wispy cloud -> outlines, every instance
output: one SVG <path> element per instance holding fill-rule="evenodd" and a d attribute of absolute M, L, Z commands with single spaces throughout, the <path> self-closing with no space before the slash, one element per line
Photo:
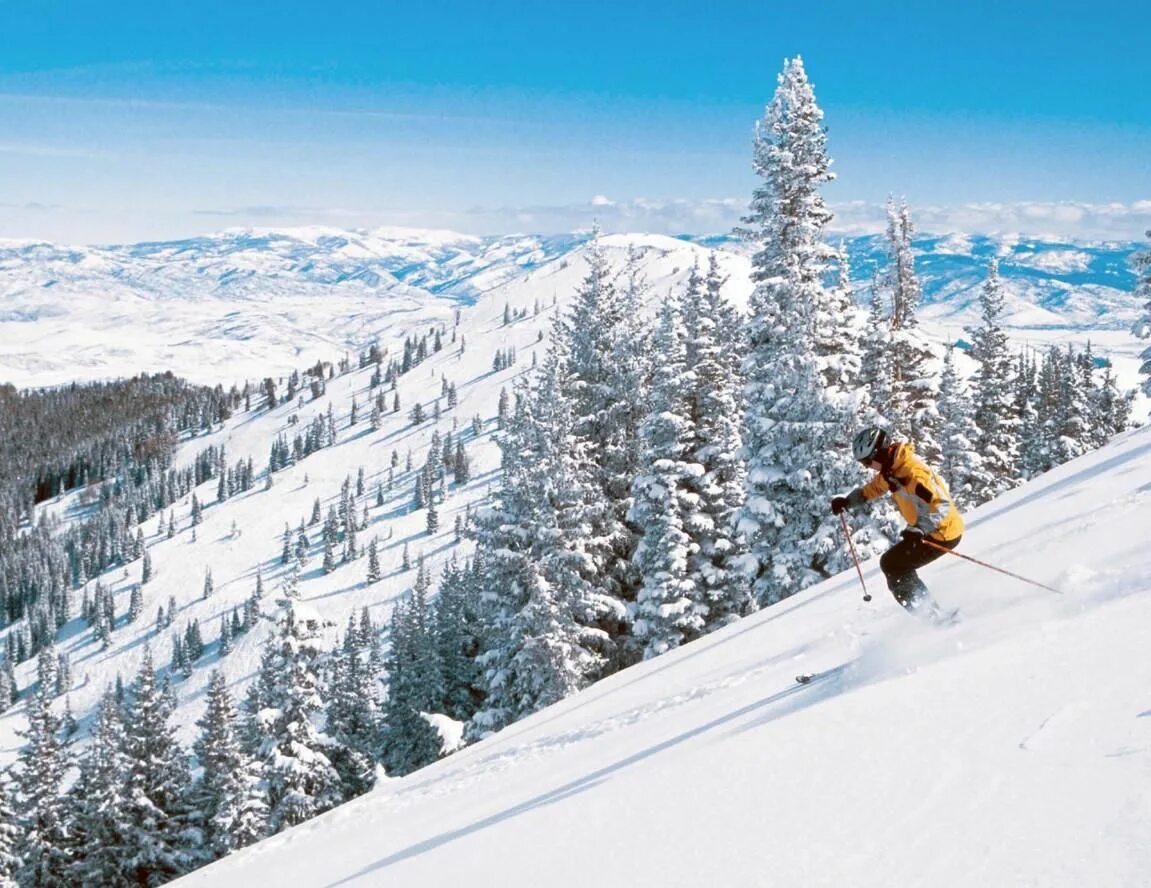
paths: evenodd
<path fill-rule="evenodd" d="M 331 223 L 356 224 L 369 224 L 385 222 L 395 214 L 385 210 L 368 210 L 333 207 L 321 207 L 290 205 L 270 205 L 252 205 L 223 208 L 201 208 L 192 211 L 194 215 L 238 219 L 276 220 L 283 221 L 323 221 Z"/>
<path fill-rule="evenodd" d="M 229 107 L 222 104 L 199 101 L 154 100 L 135 97 L 108 97 L 73 95 L 12 92 L 0 92 L 0 102 L 24 104 L 39 104 L 59 106 L 80 106 L 107 109 L 142 109 L 187 111 L 192 110 L 218 111 Z"/>
<path fill-rule="evenodd" d="M 54 212 L 65 208 L 59 204 L 49 204 L 38 202 L 15 203 L 5 202 L 0 202 L 0 209 L 28 211 L 33 212 Z"/>
<path fill-rule="evenodd" d="M 303 102 L 288 104 L 239 98 L 227 101 L 152 99 L 128 96 L 89 96 L 76 94 L 0 91 L 0 104 L 87 108 L 102 111 L 211 112 L 255 112 L 289 118 L 324 118 L 399 122 L 504 123 L 515 122 L 522 127 L 526 122 L 508 115 L 482 115 L 453 110 L 418 111 L 348 105 L 344 107 Z"/>
<path fill-rule="evenodd" d="M 722 198 L 699 200 L 638 198 L 620 201 L 599 194 L 585 202 L 559 205 L 475 207 L 466 212 L 468 228 L 498 230 L 565 231 L 588 227 L 594 220 L 606 231 L 646 231 L 656 233 L 723 233 L 736 228 L 747 209 L 746 199 Z M 912 216 L 919 231 L 926 233 L 1014 233 L 1086 239 L 1139 239 L 1151 225 L 1151 199 L 1128 203 L 1048 202 L 988 202 L 957 205 L 911 206 Z M 886 207 L 881 203 L 854 201 L 831 204 L 835 217 L 830 230 L 840 234 L 862 234 L 883 232 L 886 225 Z"/>
<path fill-rule="evenodd" d="M 10 154 L 26 156 L 64 158 L 109 158 L 117 156 L 112 153 L 87 147 L 30 143 L 0 143 L 0 154 Z"/>
<path fill-rule="evenodd" d="M 911 205 L 912 217 L 919 231 L 941 234 L 951 233 L 1022 234 L 1090 239 L 1138 239 L 1151 225 L 1151 199 L 1128 202 L 1095 203 L 1066 201 L 1044 202 L 984 202 L 956 205 Z M 882 231 L 887 221 L 883 205 L 864 202 L 835 205 L 836 216 L 835 229 L 847 233 L 868 233 Z"/>
<path fill-rule="evenodd" d="M 595 221 L 605 231 L 643 231 L 668 234 L 725 232 L 735 226 L 746 209 L 746 201 L 730 198 L 704 199 L 700 200 L 636 198 L 619 202 L 603 195 L 597 195 L 585 202 L 560 205 L 534 205 L 522 207 L 473 207 L 466 212 L 468 227 L 541 232 L 566 231 L 587 228 Z"/>
<path fill-rule="evenodd" d="M 305 215 L 317 215 L 324 214 L 324 210 L 318 208 L 266 205 L 255 205 L 246 207 L 226 208 L 210 208 L 192 210 L 195 215 L 226 217 L 251 217 L 271 219 L 280 219 Z"/>

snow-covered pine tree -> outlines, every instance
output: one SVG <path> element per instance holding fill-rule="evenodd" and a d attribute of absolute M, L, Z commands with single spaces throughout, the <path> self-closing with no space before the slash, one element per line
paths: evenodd
<path fill-rule="evenodd" d="M 377 538 L 373 537 L 368 546 L 368 564 L 366 578 L 367 584 L 373 584 L 379 581 L 382 577 L 378 551 L 378 542 Z"/>
<path fill-rule="evenodd" d="M 379 677 L 371 661 L 373 634 L 369 625 L 367 638 L 357 625 L 354 615 L 350 615 L 342 644 L 332 654 L 330 675 L 326 695 L 326 733 L 338 742 L 329 751 L 334 768 L 340 774 L 344 798 L 353 798 L 369 790 L 373 786 L 375 775 L 375 757 L 379 752 L 381 744 L 380 704 L 378 697 Z"/>
<path fill-rule="evenodd" d="M 1134 293 L 1137 300 L 1146 300 L 1142 307 L 1143 313 L 1133 326 L 1132 331 L 1138 339 L 1151 339 L 1151 247 L 1133 254 L 1131 261 L 1137 277 L 1137 281 Z M 1138 355 L 1142 363 L 1139 369 L 1140 374 L 1145 376 L 1141 387 L 1144 394 L 1151 398 L 1151 345 Z M 1149 230 L 1146 237 L 1151 238 L 1151 230 Z"/>
<path fill-rule="evenodd" d="M 383 761 L 389 775 L 402 776 L 435 761 L 441 755 L 442 745 L 437 732 L 422 715 L 435 711 L 443 700 L 443 679 L 427 596 L 429 580 L 421 557 L 411 598 L 397 605 L 392 614 L 390 651 L 386 661 L 387 693 L 384 709 Z"/>
<path fill-rule="evenodd" d="M 8 709 L 12 703 L 13 691 L 12 683 L 13 681 L 7 659 L 7 658 L 0 659 L 0 714 Z"/>
<path fill-rule="evenodd" d="M 895 402 L 892 337 L 889 316 L 885 300 L 885 293 L 881 277 L 877 275 L 873 281 L 870 291 L 869 307 L 861 351 L 862 360 L 858 384 L 866 395 L 869 409 L 862 419 L 867 424 L 891 428 Z"/>
<path fill-rule="evenodd" d="M 23 734 L 25 741 L 14 768 L 16 791 L 13 807 L 20 832 L 16 855 L 20 862 L 16 877 L 19 885 L 62 886 L 70 884 L 68 872 L 72 857 L 71 825 L 66 803 L 61 791 L 68 764 L 67 750 L 60 739 L 60 719 L 51 711 L 51 695 L 36 692 L 27 703 L 28 728 Z"/>
<path fill-rule="evenodd" d="M 322 530 L 323 550 L 322 569 L 325 574 L 329 574 L 335 571 L 337 566 L 336 548 L 339 538 L 338 522 L 334 510 L 330 510 Z"/>
<path fill-rule="evenodd" d="M 656 362 L 653 371 L 649 413 L 640 431 L 644 454 L 634 483 L 629 520 L 642 531 L 633 558 L 641 583 L 632 607 L 633 634 L 643 646 L 643 658 L 652 658 L 702 635 L 707 608 L 698 600 L 702 591 L 688 575 L 688 560 L 697 547 L 684 528 L 691 514 L 698 510 L 699 496 L 687 486 L 702 468 L 688 459 L 695 428 L 690 415 L 689 391 L 693 380 L 687 366 L 685 335 L 678 299 L 670 296 L 662 303 L 655 343 Z"/>
<path fill-rule="evenodd" d="M 431 712 L 439 711 L 444 695 L 442 663 L 439 657 L 439 648 L 435 633 L 435 623 L 430 600 L 431 575 L 421 555 L 418 560 L 416 577 L 407 614 L 408 620 L 407 634 L 409 639 L 407 652 L 408 660 L 405 667 L 415 692 L 409 695 L 409 699 L 420 711 Z"/>
<path fill-rule="evenodd" d="M 497 412 L 497 428 L 502 430 L 504 427 L 510 412 L 510 399 L 506 387 L 501 387 L 499 396 Z"/>
<path fill-rule="evenodd" d="M 443 680 L 443 701 L 439 710 L 459 721 L 469 720 L 476 711 L 476 683 L 478 678 L 475 660 L 479 632 L 477 623 L 478 601 L 467 572 L 461 568 L 454 554 L 444 568 L 434 606 L 434 633 Z"/>
<path fill-rule="evenodd" d="M 825 388 L 815 350 L 815 318 L 824 316 L 835 285 L 836 251 L 822 240 L 831 217 L 819 189 L 833 179 L 822 116 L 800 58 L 786 61 L 774 96 L 757 128 L 753 168 L 763 181 L 753 193 L 744 234 L 757 248 L 752 259 L 754 289 L 750 299 L 745 372 L 744 446 L 748 462 L 746 499 L 738 524 L 751 549 L 744 561 L 756 598 L 769 605 L 843 568 L 846 563 L 840 528 L 825 506 L 832 493 L 854 486 L 859 474 L 845 445 L 854 427 L 855 405 L 843 395 Z"/>
<path fill-rule="evenodd" d="M 1017 457 L 1017 470 L 1021 479 L 1029 479 L 1046 470 L 1048 457 L 1045 441 L 1045 430 L 1039 414 L 1039 395 L 1038 372 L 1033 351 L 1024 348 L 1018 356 L 1014 390 L 1015 409 L 1019 422 Z"/>
<path fill-rule="evenodd" d="M 452 464 L 454 482 L 459 486 L 467 484 L 471 476 L 470 460 L 465 450 L 462 440 L 457 441 Z"/>
<path fill-rule="evenodd" d="M 273 833 L 302 822 L 333 807 L 341 801 L 340 779 L 325 751 L 326 744 L 313 719 L 323 708 L 318 675 L 320 652 L 315 634 L 296 619 L 290 603 L 276 634 L 269 636 L 262 655 L 260 669 L 245 704 L 249 721 L 245 733 L 249 743 L 257 740 L 255 752 L 268 793 L 268 830 Z"/>
<path fill-rule="evenodd" d="M 130 863 L 128 878 L 141 885 L 156 885 L 168 881 L 198 865 L 197 831 L 192 828 L 188 794 L 190 775 L 185 751 L 181 748 L 170 720 L 175 703 L 168 689 L 158 684 L 149 647 L 145 647 L 141 667 L 132 686 L 125 725 L 125 752 L 129 763 L 125 781 L 127 809 L 124 831 L 120 839 Z"/>
<path fill-rule="evenodd" d="M 694 273 L 684 294 L 683 312 L 686 330 L 686 365 L 692 372 L 688 393 L 689 414 L 693 427 L 688 460 L 702 470 L 688 481 L 698 499 L 694 511 L 687 516 L 684 528 L 695 545 L 687 564 L 688 579 L 700 588 L 700 600 L 705 604 L 704 631 L 720 627 L 748 613 L 754 606 L 747 580 L 736 567 L 745 551 L 741 537 L 735 532 L 735 519 L 743 502 L 745 480 L 740 429 L 742 378 L 740 374 L 742 318 L 722 296 L 723 278 L 716 253 L 710 253 L 707 274 L 702 283 Z"/>
<path fill-rule="evenodd" d="M 980 457 L 975 449 L 978 433 L 970 406 L 971 400 L 955 367 L 955 347 L 948 344 L 943 363 L 943 373 L 939 378 L 939 415 L 943 422 L 943 438 L 939 440 L 944 454 L 939 459 L 939 470 L 956 505 L 962 508 L 975 505 L 974 483 L 980 469 Z"/>
<path fill-rule="evenodd" d="M 979 432 L 976 448 L 982 457 L 979 473 L 973 480 L 973 498 L 977 504 L 993 498 L 1017 484 L 1016 463 L 1018 420 L 1014 414 L 1012 369 L 1007 337 L 999 322 L 1005 304 L 998 269 L 998 260 L 992 260 L 980 297 L 981 323 L 968 331 L 972 338 L 971 356 L 977 363 L 974 394 L 975 404 L 974 420 Z"/>
<path fill-rule="evenodd" d="M 606 609 L 598 621 L 615 643 L 610 653 L 611 669 L 625 665 L 635 656 L 626 638 L 629 632 L 627 603 L 634 601 L 639 582 L 631 562 L 639 532 L 627 523 L 632 484 L 639 466 L 639 427 L 646 413 L 647 332 L 642 325 L 642 305 L 646 291 L 636 254 L 630 253 L 622 289 L 615 281 L 597 228 L 586 249 L 588 270 L 565 317 L 559 320 L 555 338 L 563 342 L 565 364 L 561 396 L 570 406 L 573 440 L 569 446 L 573 455 L 583 464 L 580 469 L 598 495 L 587 501 L 585 548 L 593 556 L 591 583 L 603 592 Z"/>
<path fill-rule="evenodd" d="M 230 654 L 233 648 L 233 643 L 232 626 L 228 614 L 224 612 L 221 616 L 218 640 L 218 654 L 221 658 Z"/>
<path fill-rule="evenodd" d="M 1091 415 L 1091 393 L 1093 389 L 1093 358 L 1088 344 L 1086 352 L 1076 354 L 1070 344 L 1062 355 L 1054 348 L 1049 353 L 1056 365 L 1061 381 L 1061 387 L 1056 423 L 1058 430 L 1055 449 L 1057 464 L 1061 464 L 1082 455 L 1090 450 L 1093 419 Z"/>
<path fill-rule="evenodd" d="M 889 265 L 884 281 L 891 298 L 890 337 L 892 382 L 892 399 L 887 417 L 893 429 L 913 442 L 917 452 L 930 464 L 937 464 L 941 455 L 939 438 L 941 423 L 936 404 L 937 380 L 932 365 L 935 359 L 931 345 L 919 329 L 917 315 L 922 289 L 916 270 L 912 244 L 914 229 L 906 200 L 897 205 L 894 197 L 889 197 L 887 206 L 888 220 L 887 234 Z"/>
<path fill-rule="evenodd" d="M 499 445 L 503 454 L 503 481 L 489 509 L 476 517 L 477 560 L 483 569 L 481 611 L 483 641 L 478 663 L 485 703 L 468 728 L 476 736 L 495 730 L 577 691 L 601 676 L 608 661 L 609 633 L 598 624 L 622 606 L 619 600 L 593 588 L 586 575 L 604 576 L 585 547 L 600 543 L 587 540 L 586 530 L 604 517 L 592 507 L 602 500 L 601 489 L 587 478 L 588 461 L 582 457 L 567 396 L 566 359 L 558 336 L 530 386 L 521 383 L 517 410 L 510 415 Z"/>
<path fill-rule="evenodd" d="M 1130 425 L 1130 420 L 1135 394 L 1134 390 L 1120 391 L 1111 366 L 1109 362 L 1104 369 L 1103 376 L 1093 394 L 1092 399 L 1095 422 L 1092 438 L 1093 447 L 1103 446 L 1110 438 L 1127 430 Z"/>
<path fill-rule="evenodd" d="M 815 359 L 824 385 L 832 392 L 857 396 L 859 375 L 861 370 L 860 327 L 861 320 L 851 285 L 849 257 L 845 246 L 841 244 L 830 251 L 831 259 L 825 277 L 825 283 L 820 299 L 813 303 L 811 319 Z"/>
<path fill-rule="evenodd" d="M 130 594 L 130 600 L 127 620 L 130 623 L 134 622 L 141 616 L 144 606 L 142 585 L 136 584 L 131 587 Z"/>
<path fill-rule="evenodd" d="M 77 781 L 70 794 L 74 827 L 75 859 L 69 871 L 74 885 L 127 885 L 133 875 L 133 866 L 129 848 L 121 842 L 121 837 L 133 830 L 126 791 L 126 777 L 129 767 L 126 751 L 126 734 L 121 707 L 112 689 L 107 689 L 98 705 L 90 742 L 84 752 Z"/>
<path fill-rule="evenodd" d="M 7 774 L 0 774 L 0 888 L 17 888 L 15 877 L 21 862 L 17 856 L 20 842 L 20 828 L 13 804 L 15 789 Z"/>
<path fill-rule="evenodd" d="M 241 744 L 237 729 L 238 715 L 222 671 L 212 670 L 206 693 L 206 711 L 197 724 L 201 731 L 193 746 L 201 774 L 192 789 L 192 802 L 203 824 L 205 848 L 214 857 L 221 857 L 236 849 L 254 843 L 265 835 L 268 815 L 265 793 L 254 761 Z"/>
<path fill-rule="evenodd" d="M 42 693 L 51 699 L 55 697 L 57 692 L 57 655 L 54 646 L 50 644 L 41 649 L 37 655 L 37 671 L 38 693 Z"/>

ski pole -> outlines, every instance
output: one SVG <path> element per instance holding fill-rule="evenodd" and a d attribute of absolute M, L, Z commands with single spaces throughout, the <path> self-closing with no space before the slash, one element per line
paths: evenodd
<path fill-rule="evenodd" d="M 863 601 L 868 602 L 871 600 L 871 596 L 867 589 L 862 572 L 860 564 L 845 516 L 841 511 L 840 516 L 842 526 L 863 591 Z"/>
<path fill-rule="evenodd" d="M 944 546 L 939 545 L 924 537 L 923 542 L 932 548 L 955 556 L 1029 584 L 1057 594 L 1063 595 L 1062 591 L 1014 573 L 952 550 Z"/>

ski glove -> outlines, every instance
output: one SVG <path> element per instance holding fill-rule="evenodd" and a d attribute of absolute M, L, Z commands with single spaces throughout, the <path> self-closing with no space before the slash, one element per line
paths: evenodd
<path fill-rule="evenodd" d="M 836 517 L 848 509 L 848 499 L 846 496 L 838 495 L 832 498 L 831 503 L 831 511 Z"/>
<path fill-rule="evenodd" d="M 920 543 L 924 538 L 924 532 L 920 529 L 916 527 L 908 527 L 901 532 L 901 536 L 903 540 L 912 543 Z"/>

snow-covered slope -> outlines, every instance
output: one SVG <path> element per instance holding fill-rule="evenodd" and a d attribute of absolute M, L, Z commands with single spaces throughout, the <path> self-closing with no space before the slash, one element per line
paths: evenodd
<path fill-rule="evenodd" d="M 28 387 L 167 370 L 197 381 L 226 384 L 285 372 L 344 351 L 361 349 L 384 329 L 393 335 L 450 315 L 456 307 L 504 290 L 506 299 L 528 292 L 545 302 L 573 284 L 572 268 L 589 235 L 476 237 L 449 232 L 390 229 L 359 231 L 314 227 L 282 230 L 241 229 L 180 241 L 99 247 L 66 247 L 27 241 L 0 241 L 0 381 Z M 1011 238 L 924 236 L 915 241 L 925 295 L 923 318 L 956 337 L 976 316 L 978 292 L 991 256 L 1000 256 L 1008 307 L 1006 321 L 1038 342 L 1088 332 L 1106 347 L 1129 327 L 1139 306 L 1129 293 L 1134 283 L 1127 263 L 1133 244 L 1070 244 Z M 747 292 L 748 246 L 728 236 L 682 239 L 650 235 L 628 235 L 647 256 L 644 270 L 657 292 L 684 276 L 699 246 L 720 250 L 734 289 Z M 864 287 L 886 262 L 883 238 L 870 236 L 847 239 L 854 279 Z"/>
<path fill-rule="evenodd" d="M 877 597 L 864 605 L 855 574 L 846 573 L 701 641 L 625 671 L 488 739 L 319 818 L 193 874 L 179 884 L 214 886 L 281 885 L 558 886 L 890 886 L 1151 885 L 1151 608 L 1151 430 L 1142 429 L 986 505 L 972 515 L 961 551 L 1062 589 L 1055 595 L 952 557 L 923 571 L 941 602 L 963 608 L 964 621 L 946 630 L 921 627 L 882 593 L 874 565 L 864 575 Z M 809 686 L 795 684 L 796 672 L 832 670 Z"/>

